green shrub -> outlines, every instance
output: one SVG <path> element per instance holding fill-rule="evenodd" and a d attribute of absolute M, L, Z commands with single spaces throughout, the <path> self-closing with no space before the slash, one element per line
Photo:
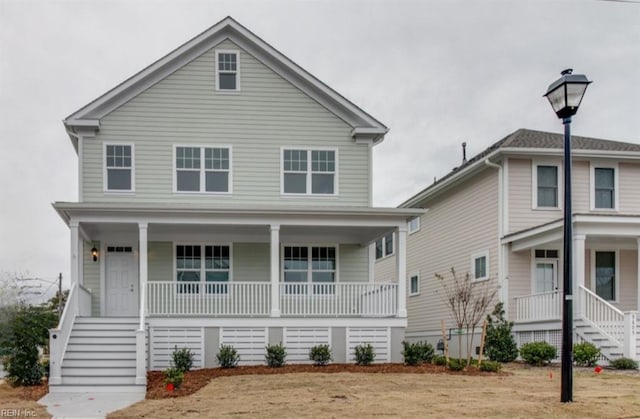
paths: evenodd
<path fill-rule="evenodd" d="M 502 301 L 495 306 L 491 315 L 487 316 L 487 325 L 484 352 L 487 357 L 492 361 L 505 362 L 512 362 L 517 358 L 518 354 L 517 345 L 512 333 L 513 322 L 507 321 L 504 317 L 505 313 Z"/>
<path fill-rule="evenodd" d="M 309 353 L 309 359 L 314 362 L 314 365 L 319 366 L 323 366 L 327 364 L 332 361 L 332 352 L 329 345 L 325 344 L 326 345 L 317 345 L 312 347 Z"/>
<path fill-rule="evenodd" d="M 177 369 L 184 372 L 188 372 L 192 368 L 194 355 L 189 349 L 185 348 L 178 350 L 176 345 L 172 354 L 173 364 L 175 367 Z"/>
<path fill-rule="evenodd" d="M 637 364 L 639 363 L 634 360 L 629 358 L 623 357 L 610 361 L 610 366 L 616 369 L 638 369 L 639 365 Z"/>
<path fill-rule="evenodd" d="M 373 347 L 370 343 L 365 345 L 360 345 L 356 346 L 354 351 L 355 355 L 356 365 L 369 365 L 373 363 L 375 358 L 375 352 Z"/>
<path fill-rule="evenodd" d="M 403 341 L 403 355 L 405 364 L 410 365 L 417 365 L 423 363 L 430 362 L 434 355 L 434 349 L 432 345 L 427 342 L 418 342 L 412 343 Z"/>
<path fill-rule="evenodd" d="M 501 370 L 502 366 L 500 362 L 488 360 L 489 361 L 483 361 L 480 365 L 479 367 L 480 371 L 489 372 L 497 372 Z"/>
<path fill-rule="evenodd" d="M 535 366 L 541 366 L 547 364 L 557 356 L 557 351 L 555 347 L 546 342 L 542 341 L 543 342 L 530 342 L 521 346 L 520 350 L 520 354 L 522 358 L 527 364 Z"/>
<path fill-rule="evenodd" d="M 432 358 L 431 362 L 435 365 L 442 366 L 446 366 L 447 364 L 446 357 L 442 355 L 436 355 Z"/>
<path fill-rule="evenodd" d="M 573 358 L 576 365 L 581 366 L 587 367 L 591 367 L 596 365 L 601 353 L 600 349 L 593 344 L 588 342 L 583 342 L 574 345 L 573 350 Z"/>
<path fill-rule="evenodd" d="M 283 367 L 285 365 L 285 361 L 287 354 L 285 347 L 281 344 L 276 345 L 268 345 L 266 348 L 266 354 L 265 356 L 268 367 L 273 368 Z"/>
<path fill-rule="evenodd" d="M 169 384 L 169 383 L 173 384 L 175 388 L 179 388 L 182 383 L 184 379 L 184 372 L 176 367 L 172 367 L 165 370 L 164 373 L 165 378 L 164 380 L 165 384 Z"/>
<path fill-rule="evenodd" d="M 240 360 L 240 357 L 234 347 L 230 345 L 221 345 L 219 351 L 217 355 L 217 359 L 219 364 L 221 368 L 235 368 Z"/>
<path fill-rule="evenodd" d="M 461 371 L 465 368 L 467 361 L 463 359 L 450 358 L 448 368 L 452 371 Z"/>

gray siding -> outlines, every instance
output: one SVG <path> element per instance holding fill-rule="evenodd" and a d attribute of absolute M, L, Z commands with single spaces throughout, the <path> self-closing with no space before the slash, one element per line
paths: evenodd
<path fill-rule="evenodd" d="M 374 263 L 374 281 L 384 283 L 393 282 L 397 282 L 397 265 L 395 253 L 394 254 L 378 260 Z M 408 246 L 406 251 L 411 252 Z"/>
<path fill-rule="evenodd" d="M 233 268 L 233 281 L 247 281 L 251 282 L 260 281 L 268 282 L 270 279 L 270 251 L 269 244 L 261 243 L 233 243 L 233 250 L 232 260 Z"/>
<path fill-rule="evenodd" d="M 100 267 L 104 256 L 99 257 L 97 262 L 93 262 L 90 250 L 94 245 L 99 249 L 101 244 L 98 242 L 84 242 L 83 261 L 83 286 L 86 288 L 91 290 L 92 312 L 93 316 L 100 316 Z"/>
<path fill-rule="evenodd" d="M 338 259 L 339 257 L 339 282 L 368 282 L 368 248 L 365 246 L 341 244 L 339 247 Z"/>
<path fill-rule="evenodd" d="M 173 270 L 173 246 L 172 242 L 148 242 L 148 281 L 173 281 L 174 277 Z"/>
<path fill-rule="evenodd" d="M 82 151 L 83 200 L 89 202 L 132 202 L 233 203 L 249 203 L 297 205 L 368 205 L 369 147 L 355 143 L 350 134 L 352 128 L 246 52 L 240 51 L 241 92 L 235 93 L 215 92 L 214 53 L 212 49 L 101 119 L 101 127 L 95 139 L 85 141 Z M 282 146 L 303 147 L 330 147 L 338 149 L 339 197 L 307 199 L 280 197 L 280 159 Z M 232 196 L 221 196 L 173 193 L 173 144 L 216 145 L 232 145 Z M 105 195 L 103 191 L 103 146 L 105 142 L 122 142 L 135 144 L 135 194 Z M 228 49 L 240 49 L 227 40 L 217 47 Z"/>

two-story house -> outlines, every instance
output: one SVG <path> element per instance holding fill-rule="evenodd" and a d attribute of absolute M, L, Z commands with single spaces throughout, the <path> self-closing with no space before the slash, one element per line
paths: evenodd
<path fill-rule="evenodd" d="M 443 286 L 435 277 L 435 272 L 450 278 L 449 271 L 453 266 L 461 276 L 469 273 L 473 281 L 498 288 L 499 300 L 504 303 L 508 319 L 515 322 L 514 330 L 519 343 L 545 340 L 561 349 L 561 317 L 563 206 L 563 136 L 558 134 L 520 129 L 484 150 L 399 206 L 403 208 L 424 208 L 427 212 L 409 223 L 407 245 L 408 314 L 407 338 L 412 340 L 425 339 L 435 343 L 442 337 L 441 320 L 445 320 L 448 328 L 455 327 L 446 304 Z M 572 140 L 573 169 L 574 251 L 575 341 L 589 341 L 601 346 L 605 359 L 636 355 L 636 311 L 640 309 L 640 192 L 640 145 L 635 144 L 574 136 Z M 393 233 L 377 240 L 376 278 L 393 278 L 393 243 Z"/>
<path fill-rule="evenodd" d="M 370 244 L 379 236 L 393 232 L 398 238 L 394 278 L 406 277 L 406 222 L 423 212 L 416 208 L 372 208 L 372 149 L 384 139 L 389 129 L 231 18 L 226 18 L 64 119 L 64 126 L 78 156 L 79 202 L 56 202 L 54 207 L 70 229 L 71 293 L 58 329 L 51 331 L 51 392 L 112 386 L 143 392 L 147 370 L 168 368 L 173 348 L 189 348 L 195 355 L 195 367 L 214 367 L 220 344 L 234 345 L 244 364 L 263 363 L 266 344 L 285 344 L 289 362 L 307 362 L 310 347 L 317 344 L 331 344 L 335 362 L 350 362 L 355 345 L 372 343 L 379 362 L 401 361 L 401 344 L 407 322 L 405 281 L 374 282 L 374 258 Z"/>

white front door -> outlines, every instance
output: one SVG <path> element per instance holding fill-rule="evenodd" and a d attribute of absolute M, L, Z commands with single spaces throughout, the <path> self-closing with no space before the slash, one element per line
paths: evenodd
<path fill-rule="evenodd" d="M 131 246 L 108 246 L 106 260 L 106 316 L 137 316 L 138 306 L 138 279 L 135 255 Z"/>

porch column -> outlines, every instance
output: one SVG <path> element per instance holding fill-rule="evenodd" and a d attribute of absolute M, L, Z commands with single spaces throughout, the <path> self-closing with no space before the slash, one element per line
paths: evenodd
<path fill-rule="evenodd" d="M 574 237 L 574 242 L 573 247 L 574 253 L 573 258 L 574 262 L 573 277 L 573 294 L 574 300 L 578 299 L 577 303 L 574 302 L 574 318 L 581 318 L 584 310 L 583 302 L 580 299 L 581 294 L 579 291 L 579 286 L 585 286 L 585 247 L 586 235 L 575 234 Z"/>
<path fill-rule="evenodd" d="M 79 286 L 80 266 L 80 261 L 82 256 L 79 252 L 79 223 L 76 221 L 70 221 L 69 225 L 70 231 L 70 284 L 71 288 Z M 73 293 L 72 300 L 70 303 L 73 310 L 74 317 L 79 314 L 78 294 L 78 290 Z"/>
<path fill-rule="evenodd" d="M 279 265 L 279 255 L 280 241 L 279 237 L 280 225 L 270 225 L 270 260 L 271 298 L 271 317 L 280 317 L 281 311 L 280 313 Z"/>
<path fill-rule="evenodd" d="M 640 311 L 640 237 L 636 237 L 637 245 L 637 276 L 636 274 L 637 282 L 637 310 Z"/>
<path fill-rule="evenodd" d="M 397 267 L 398 289 L 398 317 L 407 318 L 406 302 L 407 298 L 406 285 L 407 281 L 406 266 L 406 252 L 407 230 L 406 225 L 397 228 L 397 238 L 396 259 Z"/>
<path fill-rule="evenodd" d="M 144 330 L 145 328 L 146 298 L 146 293 L 148 277 L 148 222 L 138 222 L 139 232 L 139 280 L 140 294 L 139 298 L 140 304 L 139 310 L 140 324 L 139 330 Z"/>

